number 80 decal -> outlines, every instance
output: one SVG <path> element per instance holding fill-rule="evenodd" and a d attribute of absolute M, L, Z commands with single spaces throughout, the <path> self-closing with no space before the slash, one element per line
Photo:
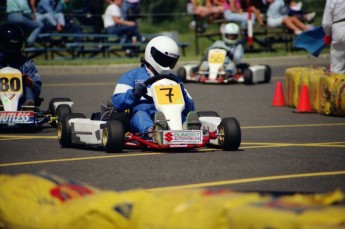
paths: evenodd
<path fill-rule="evenodd" d="M 18 74 L 0 74 L 0 92 L 4 92 L 13 93 L 22 92 L 22 76 L 19 72 Z"/>

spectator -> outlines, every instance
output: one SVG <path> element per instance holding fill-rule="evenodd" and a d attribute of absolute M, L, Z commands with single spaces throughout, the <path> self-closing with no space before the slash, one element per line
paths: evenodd
<path fill-rule="evenodd" d="M 153 102 L 143 97 L 143 95 L 147 93 L 147 88 L 143 83 L 148 79 L 153 76 L 161 74 L 172 74 L 171 72 L 175 66 L 179 58 L 179 49 L 174 40 L 166 36 L 158 36 L 149 41 L 145 49 L 145 52 L 141 67 L 133 69 L 123 74 L 118 81 L 111 99 L 113 105 L 117 110 L 122 111 L 130 109 L 133 115 L 130 121 L 130 128 L 133 133 L 146 133 L 152 131 L 153 125 L 154 127 L 153 116 L 154 116 L 160 120 L 165 120 L 165 115 L 161 112 L 157 112 Z M 180 84 L 185 102 L 185 107 L 182 116 L 182 121 L 191 119 L 191 114 L 197 115 L 196 112 L 192 113 L 189 112 L 195 110 L 194 104 L 192 99 L 183 85 L 182 81 L 177 76 L 176 79 Z M 169 129 L 168 122 L 161 122 L 163 129 Z"/>
<path fill-rule="evenodd" d="M 140 8 L 140 0 L 124 0 L 123 4 L 122 5 L 122 10 L 123 16 L 125 20 L 134 21 L 136 21 L 140 16 L 141 9 Z"/>
<path fill-rule="evenodd" d="M 223 8 L 222 4 L 223 0 L 190 0 L 187 4 L 187 13 L 196 17 L 198 21 L 203 19 L 207 19 L 203 21 L 198 23 L 194 20 L 193 19 L 189 26 L 192 29 L 196 29 L 201 32 L 203 32 L 207 29 L 208 23 L 208 22 L 212 21 L 217 18 L 221 15 L 223 14 Z"/>
<path fill-rule="evenodd" d="M 103 15 L 104 25 L 105 29 L 108 34 L 114 34 L 118 35 L 120 39 L 120 43 L 128 43 L 132 41 L 132 37 L 136 37 L 136 39 L 140 41 L 144 41 L 144 39 L 138 31 L 137 23 L 133 21 L 124 20 L 122 16 L 121 10 L 121 6 L 123 2 L 123 0 L 113 0 L 113 3 L 108 6 L 105 11 L 105 14 Z"/>
<path fill-rule="evenodd" d="M 285 4 L 283 0 L 265 0 L 270 4 L 267 11 L 267 25 L 271 27 L 276 27 L 284 25 L 288 28 L 294 32 L 294 34 L 298 35 L 304 31 L 308 30 L 308 27 L 301 22 L 296 16 L 288 16 L 288 14 L 285 9 Z"/>
<path fill-rule="evenodd" d="M 224 5 L 224 18 L 228 21 L 239 23 L 241 25 L 241 29 L 243 30 L 247 28 L 248 17 L 248 13 L 244 12 L 243 11 L 241 7 L 240 2 L 237 0 L 225 0 Z M 253 24 L 255 21 L 255 15 L 253 12 L 251 15 L 252 20 Z"/>
<path fill-rule="evenodd" d="M 108 4 L 112 4 L 112 0 L 83 0 L 83 9 L 85 16 L 81 20 L 84 25 L 91 25 L 92 27 L 92 32 L 96 34 L 99 34 L 103 32 L 103 28 L 104 28 L 102 16 L 104 12 L 104 7 L 105 9 L 104 3 Z"/>
<path fill-rule="evenodd" d="M 41 85 L 42 83 L 37 69 L 33 61 L 21 54 L 24 41 L 24 34 L 22 30 L 18 25 L 10 23 L 5 23 L 0 26 L 0 68 L 7 67 L 12 67 L 20 70 L 23 76 L 23 83 L 25 87 L 23 89 L 23 94 L 24 96 L 20 98 L 19 103 L 19 107 L 23 105 L 32 106 L 40 102 L 39 96 L 41 91 Z"/>
<path fill-rule="evenodd" d="M 58 4 L 56 8 L 56 12 L 58 13 L 62 13 L 64 15 L 65 19 L 65 25 L 64 30 L 69 33 L 81 33 L 82 31 L 81 27 L 77 21 L 77 19 L 74 15 L 74 11 L 73 0 L 61 0 Z"/>
<path fill-rule="evenodd" d="M 243 9 L 247 9 L 245 10 L 250 11 L 254 13 L 256 19 L 261 27 L 264 27 L 265 25 L 263 19 L 261 15 L 261 11 L 257 8 L 256 8 L 252 2 L 254 2 L 251 0 L 241 0 L 241 8 Z"/>
<path fill-rule="evenodd" d="M 27 46 L 31 46 L 35 43 L 38 36 L 42 29 L 43 29 L 44 25 L 41 21 L 36 20 L 28 3 L 27 0 L 7 0 L 6 5 L 6 9 L 8 16 L 8 22 L 12 23 L 17 24 L 22 27 L 24 31 L 28 34 L 26 42 L 27 42 Z"/>
<path fill-rule="evenodd" d="M 50 27 L 54 27 L 60 33 L 65 25 L 65 19 L 63 13 L 59 12 L 55 12 L 58 2 L 58 0 L 40 0 L 37 6 L 36 18 L 41 21 L 46 20 L 48 23 Z"/>
<path fill-rule="evenodd" d="M 286 3 L 288 7 L 288 15 L 291 16 L 296 16 L 303 22 L 308 22 L 308 23 L 312 22 L 315 16 L 316 16 L 316 12 L 312 12 L 305 14 L 305 13 L 302 9 L 303 4 L 301 3 L 303 2 L 297 2 L 293 0 L 287 0 Z"/>
<path fill-rule="evenodd" d="M 344 12 L 345 12 L 345 0 L 327 0 L 326 3 L 323 15 L 322 24 L 325 34 L 325 40 L 324 38 L 325 43 L 331 45 L 330 50 L 331 55 L 330 56 L 330 68 L 331 72 L 338 73 L 345 73 L 345 16 Z"/>

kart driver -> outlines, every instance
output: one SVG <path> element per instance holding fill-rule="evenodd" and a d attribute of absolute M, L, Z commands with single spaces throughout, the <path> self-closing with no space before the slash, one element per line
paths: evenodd
<path fill-rule="evenodd" d="M 218 48 L 223 49 L 227 51 L 227 55 L 224 62 L 225 71 L 229 77 L 236 77 L 237 71 L 236 65 L 241 63 L 243 57 L 244 51 L 241 40 L 240 35 L 240 29 L 238 25 L 234 23 L 229 23 L 221 28 L 222 40 L 218 40 L 213 43 L 206 51 L 205 55 L 200 65 L 199 70 L 202 71 L 208 71 L 209 69 L 207 59 L 208 55 L 208 51 L 211 49 Z"/>
<path fill-rule="evenodd" d="M 152 39 L 146 46 L 145 51 L 144 58 L 141 59 L 141 67 L 133 69 L 123 74 L 119 79 L 112 97 L 112 105 L 119 111 L 123 111 L 127 109 L 130 109 L 133 115 L 130 121 L 130 129 L 135 133 L 142 133 L 149 132 L 152 128 L 154 123 L 153 118 L 155 114 L 161 113 L 156 110 L 153 102 L 149 101 L 142 96 L 147 93 L 147 88 L 143 83 L 148 79 L 153 76 L 162 74 L 167 75 L 173 75 L 172 70 L 175 66 L 180 56 L 178 45 L 170 37 L 164 36 L 159 36 Z M 182 81 L 177 76 L 176 79 L 181 86 L 185 102 L 185 108 L 182 114 L 182 120 L 184 121 L 189 111 L 194 111 L 195 107 L 192 99 L 183 85 Z"/>
<path fill-rule="evenodd" d="M 33 60 L 29 59 L 22 54 L 22 49 L 24 41 L 24 34 L 22 30 L 18 25 L 10 23 L 5 23 L 0 26 L 0 68 L 7 67 L 11 67 L 17 69 L 21 71 L 23 76 L 23 83 L 25 87 L 23 91 L 23 97 L 20 98 L 19 103 L 19 107 L 23 105 L 28 106 L 33 106 L 39 102 L 39 97 L 41 90 L 41 78 L 35 65 Z M 1 84 L 4 82 L 0 82 Z"/>

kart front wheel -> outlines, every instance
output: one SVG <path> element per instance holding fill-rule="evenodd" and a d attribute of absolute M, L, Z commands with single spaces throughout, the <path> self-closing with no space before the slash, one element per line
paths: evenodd
<path fill-rule="evenodd" d="M 241 142 L 241 131 L 240 126 L 238 122 L 235 118 L 223 118 L 221 122 L 218 127 L 218 133 L 219 135 L 218 140 L 221 147 L 226 151 L 234 151 L 238 150 L 239 147 Z"/>
<path fill-rule="evenodd" d="M 180 67 L 177 71 L 177 76 L 184 82 L 186 82 L 186 77 L 187 73 L 185 68 L 184 67 Z"/>
<path fill-rule="evenodd" d="M 73 146 L 72 139 L 72 131 L 71 127 L 69 123 L 69 120 L 76 118 L 86 118 L 84 114 L 78 113 L 71 113 L 63 116 L 62 117 L 61 121 L 59 122 L 57 127 L 58 139 L 61 146 L 66 148 L 71 147 Z"/>
<path fill-rule="evenodd" d="M 111 153 L 115 153 L 122 152 L 124 144 L 124 133 L 125 135 L 123 124 L 118 120 L 111 120 L 106 123 L 106 127 L 103 129 L 102 136 L 102 141 L 103 145 L 105 148 L 106 152 Z"/>
<path fill-rule="evenodd" d="M 243 70 L 244 84 L 249 85 L 253 84 L 253 73 L 251 69 L 248 68 Z"/>
<path fill-rule="evenodd" d="M 60 121 L 61 123 L 62 118 L 64 115 L 72 113 L 70 106 L 65 104 L 64 104 L 57 106 L 56 112 L 57 120 L 53 120 L 55 121 L 51 122 L 51 126 L 53 127 L 57 127 L 57 125 Z"/>
<path fill-rule="evenodd" d="M 272 73 L 271 68 L 269 65 L 265 65 L 266 69 L 265 67 L 264 79 L 264 83 L 269 83 L 271 79 L 271 71 Z"/>

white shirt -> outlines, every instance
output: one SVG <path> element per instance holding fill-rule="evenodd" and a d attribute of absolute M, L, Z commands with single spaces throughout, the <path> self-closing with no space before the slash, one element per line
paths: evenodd
<path fill-rule="evenodd" d="M 334 22 L 345 19 L 345 1 L 343 0 L 327 0 L 326 5 L 324 11 L 322 24 L 325 32 L 328 35 L 332 34 L 331 33 L 331 29 Z"/>
<path fill-rule="evenodd" d="M 122 18 L 121 11 L 120 7 L 115 4 L 111 4 L 106 8 L 105 12 L 103 16 L 103 20 L 104 26 L 105 28 L 116 25 L 116 24 L 113 20 L 114 15 L 115 16 L 121 18 Z"/>

